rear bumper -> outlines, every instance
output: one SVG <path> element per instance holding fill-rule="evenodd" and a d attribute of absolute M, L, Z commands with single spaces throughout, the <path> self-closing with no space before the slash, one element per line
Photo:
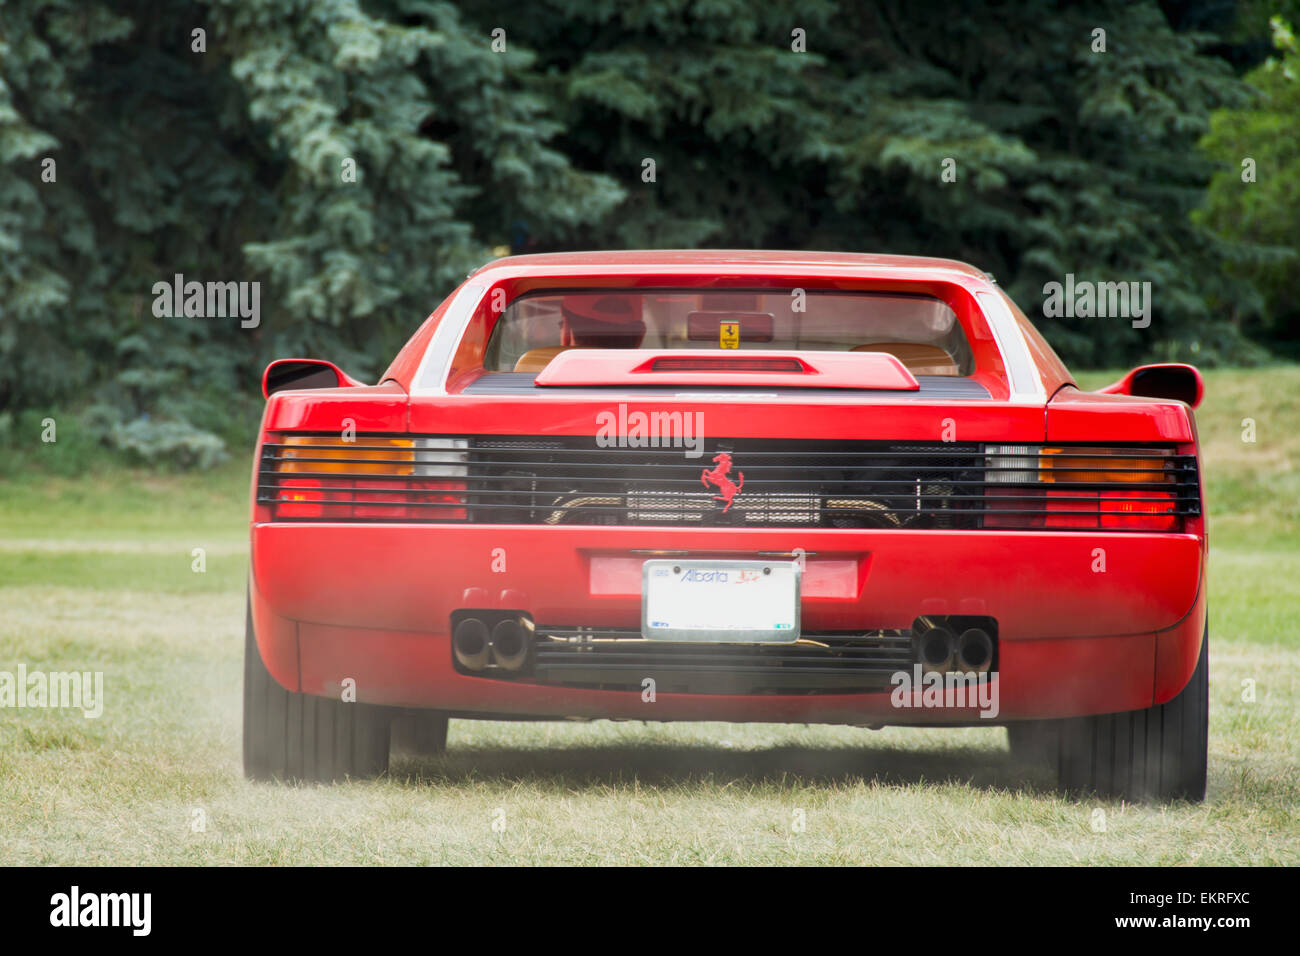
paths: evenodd
<path fill-rule="evenodd" d="M 907 629 L 919 615 L 982 615 L 998 621 L 999 671 L 989 684 L 997 706 L 899 706 L 899 693 L 772 695 L 659 693 L 652 702 L 639 693 L 504 681 L 461 674 L 453 667 L 449 633 L 451 612 L 466 606 L 526 610 L 539 622 L 627 628 L 640 625 L 640 565 L 646 558 L 647 528 L 259 523 L 252 527 L 252 601 L 258 645 L 273 677 L 292 690 L 333 697 L 351 677 L 360 701 L 471 713 L 544 717 L 908 724 L 982 722 L 1114 712 L 1148 707 L 1173 697 L 1192 675 L 1204 628 L 1203 540 L 1195 534 L 795 530 L 765 529 L 653 529 L 653 546 L 703 556 L 752 557 L 760 552 L 807 552 L 801 605 L 805 630 Z"/>

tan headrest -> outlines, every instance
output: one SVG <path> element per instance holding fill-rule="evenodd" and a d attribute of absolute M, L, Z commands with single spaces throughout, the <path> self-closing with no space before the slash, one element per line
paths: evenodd
<path fill-rule="evenodd" d="M 552 346 L 532 349 L 520 356 L 514 367 L 513 372 L 539 373 L 559 354 L 574 346 Z"/>

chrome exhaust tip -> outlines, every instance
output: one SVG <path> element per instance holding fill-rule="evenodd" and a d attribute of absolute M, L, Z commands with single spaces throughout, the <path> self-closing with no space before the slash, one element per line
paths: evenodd
<path fill-rule="evenodd" d="M 978 628 L 972 628 L 962 632 L 956 643 L 956 661 L 960 670 L 968 672 L 986 673 L 990 670 L 993 654 L 993 640 L 987 632 Z"/>
<path fill-rule="evenodd" d="M 941 626 L 931 628 L 920 635 L 917 644 L 917 656 L 925 671 L 944 671 L 949 669 L 954 661 L 956 639 L 951 631 Z"/>
<path fill-rule="evenodd" d="M 532 634 L 531 622 L 523 618 L 506 618 L 497 623 L 491 631 L 491 648 L 496 664 L 506 671 L 516 672 L 522 670 L 528 659 Z"/>
<path fill-rule="evenodd" d="M 453 651 L 456 661 L 465 669 L 471 671 L 481 671 L 488 665 L 491 652 L 490 636 L 486 624 L 478 618 L 464 618 L 456 625 L 452 638 Z"/>

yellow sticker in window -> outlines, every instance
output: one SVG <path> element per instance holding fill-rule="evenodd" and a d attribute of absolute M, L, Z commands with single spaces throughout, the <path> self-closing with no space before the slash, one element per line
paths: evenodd
<path fill-rule="evenodd" d="M 722 321 L 719 325 L 719 338 L 720 348 L 725 349 L 738 349 L 740 341 L 740 323 L 737 321 Z"/>

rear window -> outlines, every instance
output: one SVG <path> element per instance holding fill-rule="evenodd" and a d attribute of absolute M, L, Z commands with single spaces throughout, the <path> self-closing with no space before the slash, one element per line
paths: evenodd
<path fill-rule="evenodd" d="M 702 290 L 610 290 L 537 293 L 521 297 L 509 305 L 493 329 L 485 354 L 484 369 L 490 372 L 539 372 L 557 355 L 570 348 L 861 351 L 881 351 L 896 355 L 915 375 L 969 376 L 974 367 L 970 346 L 954 311 L 944 301 L 923 295 L 776 290 L 749 292 Z"/>

